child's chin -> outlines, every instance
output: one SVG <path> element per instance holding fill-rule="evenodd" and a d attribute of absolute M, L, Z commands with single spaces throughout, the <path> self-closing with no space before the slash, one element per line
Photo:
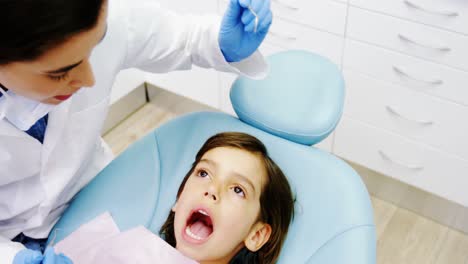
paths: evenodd
<path fill-rule="evenodd" d="M 189 245 L 185 245 L 181 246 L 176 246 L 177 250 L 187 257 L 200 263 L 202 263 L 202 261 L 208 259 L 207 257 L 208 257 L 205 253 L 205 251 L 200 249 L 201 248 L 194 248 Z"/>

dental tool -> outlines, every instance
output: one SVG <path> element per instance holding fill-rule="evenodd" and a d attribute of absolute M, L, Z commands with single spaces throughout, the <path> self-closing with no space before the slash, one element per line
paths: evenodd
<path fill-rule="evenodd" d="M 248 7 L 247 7 L 251 13 L 255 16 L 254 33 L 257 33 L 257 31 L 259 20 L 257 13 L 255 12 L 251 6 L 252 5 L 248 5 Z"/>

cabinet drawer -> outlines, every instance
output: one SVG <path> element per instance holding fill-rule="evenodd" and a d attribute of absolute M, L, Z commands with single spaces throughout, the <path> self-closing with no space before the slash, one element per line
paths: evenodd
<path fill-rule="evenodd" d="M 280 18 L 316 28 L 343 36 L 345 31 L 346 17 L 347 5 L 343 3 L 329 0 L 316 0 L 312 1 L 308 0 L 271 0 L 271 8 L 274 16 L 273 23 L 276 23 L 276 19 Z M 219 5 L 220 3 L 219 10 L 220 14 L 224 14 L 224 13 L 230 0 L 220 0 Z"/>
<path fill-rule="evenodd" d="M 347 36 L 353 39 L 359 40 L 398 51 L 464 70 L 468 70 L 468 36 L 458 34 L 434 28 L 420 24 L 352 7 L 349 10 L 348 27 Z"/>
<path fill-rule="evenodd" d="M 346 4 L 328 0 L 316 0 L 312 1 L 308 0 L 272 0 L 272 7 L 275 17 L 286 19 L 301 24 L 313 27 L 343 36 L 345 31 L 346 17 L 347 8 Z"/>
<path fill-rule="evenodd" d="M 380 12 L 418 22 L 457 32 L 465 34 L 468 34 L 468 2 L 463 0 L 378 0 L 350 0 L 350 4 L 356 6 Z"/>
<path fill-rule="evenodd" d="M 265 41 L 269 42 L 274 45 L 282 47 L 286 49 L 301 49 L 317 53 L 329 59 L 340 66 L 341 62 L 342 53 L 344 42 L 344 38 L 328 33 L 312 29 L 277 18 L 271 27 Z"/>
<path fill-rule="evenodd" d="M 369 75 L 377 79 L 381 79 L 408 87 L 459 103 L 468 106 L 468 73 L 438 64 L 429 62 L 402 54 L 352 40 L 346 40 L 343 67 L 355 70 Z"/>
<path fill-rule="evenodd" d="M 385 129 L 434 147 L 464 159 L 468 160 L 468 124 L 466 120 L 468 116 L 468 108 L 460 105 L 443 100 L 403 87 L 374 79 L 353 71 L 344 69 L 347 91 L 344 111 L 346 115 L 377 127 Z"/>
<path fill-rule="evenodd" d="M 397 135 L 368 125 L 344 116 L 335 133 L 335 142 L 333 152 L 338 155 L 346 159 L 357 163 L 394 178 L 468 207 L 468 197 L 466 190 L 468 183 L 468 161 L 451 156 L 433 148 L 420 144 Z"/>

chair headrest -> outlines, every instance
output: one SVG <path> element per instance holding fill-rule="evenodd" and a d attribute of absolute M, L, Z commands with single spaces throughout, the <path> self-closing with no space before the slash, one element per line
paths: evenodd
<path fill-rule="evenodd" d="M 275 54 L 267 58 L 270 69 L 268 76 L 262 80 L 254 80 L 243 77 L 238 78 L 232 85 L 230 96 L 233 107 L 240 120 L 255 127 L 280 137 L 305 145 L 313 145 L 327 137 L 335 128 L 341 116 L 344 102 L 344 81 L 341 73 L 337 66 L 324 57 L 305 51 L 291 50 Z"/>

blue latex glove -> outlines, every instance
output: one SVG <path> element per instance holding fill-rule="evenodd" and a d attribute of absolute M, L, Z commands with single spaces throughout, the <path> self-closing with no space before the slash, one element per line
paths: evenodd
<path fill-rule="evenodd" d="M 17 253 L 13 261 L 13 264 L 41 264 L 44 257 L 40 251 L 33 250 L 29 249 L 25 249 Z"/>
<path fill-rule="evenodd" d="M 270 0 L 229 0 L 230 2 L 223 18 L 219 35 L 219 42 L 220 48 L 227 62 L 238 62 L 252 55 L 258 48 L 266 36 L 272 21 L 272 13 L 270 9 Z M 249 5 L 258 16 L 258 24 L 257 31 L 254 33 L 255 25 L 255 15 L 248 9 Z"/>
<path fill-rule="evenodd" d="M 38 251 L 35 250 L 25 249 L 19 252 L 15 257 L 12 264 L 71 264 L 73 263 L 69 258 L 62 254 L 55 254 L 53 247 L 48 247 L 43 255 Z"/>

